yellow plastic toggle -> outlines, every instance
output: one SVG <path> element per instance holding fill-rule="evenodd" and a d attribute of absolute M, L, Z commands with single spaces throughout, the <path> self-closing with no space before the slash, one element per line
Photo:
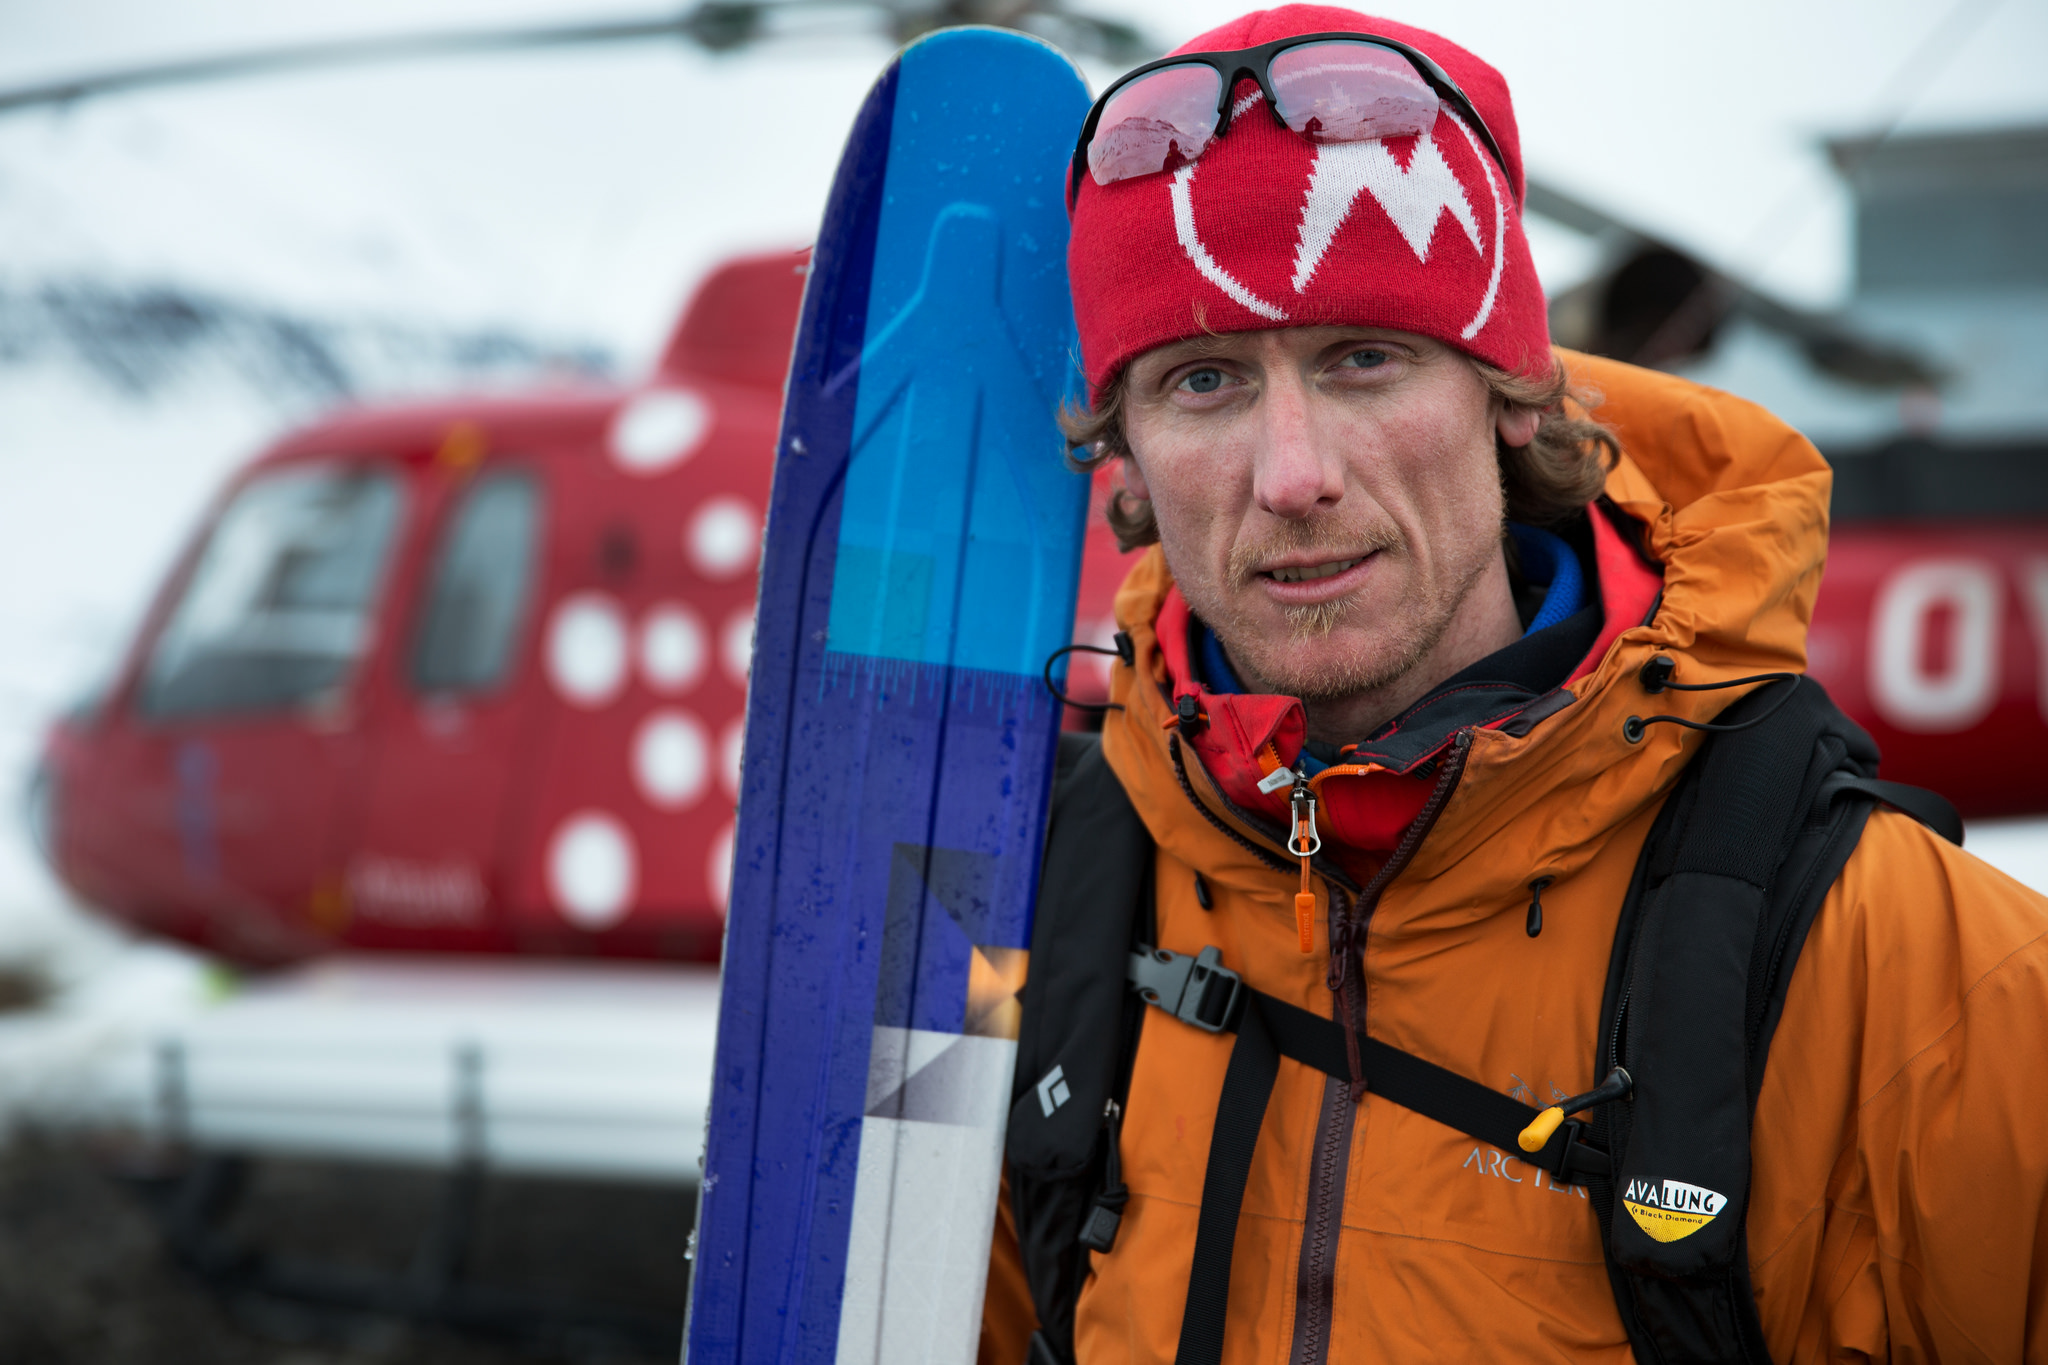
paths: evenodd
<path fill-rule="evenodd" d="M 1543 1110 L 1518 1136 L 1517 1143 L 1523 1151 L 1533 1153 L 1541 1150 L 1566 1117 L 1562 1107 L 1553 1106 Z"/>

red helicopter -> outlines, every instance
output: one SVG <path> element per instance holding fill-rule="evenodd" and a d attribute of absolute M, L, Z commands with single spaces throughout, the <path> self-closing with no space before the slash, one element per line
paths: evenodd
<path fill-rule="evenodd" d="M 653 376 L 631 389 L 346 410 L 286 436 L 233 479 L 160 592 L 110 689 L 51 730 L 37 791 L 42 840 L 59 875 L 81 898 L 138 927 L 250 963 L 279 962 L 347 949 L 715 960 L 721 943 L 758 549 L 788 351 L 804 278 L 801 252 L 736 259 L 709 276 L 685 312 Z M 2048 810 L 2048 530 L 2041 525 L 1854 522 L 1837 529 L 1812 632 L 1812 671 L 1884 747 L 1887 776 L 1940 789 L 1972 816 Z M 1076 639 L 1107 644 L 1123 559 L 1097 517 L 1085 557 Z M 1073 672 L 1077 697 L 1100 697 L 1107 670 L 1084 654 Z"/>
<path fill-rule="evenodd" d="M 53 727 L 37 790 L 41 839 L 61 878 L 85 900 L 138 927 L 248 962 L 283 962 L 334 947 L 714 959 L 720 942 L 759 536 L 805 257 L 784 252 L 729 262 L 700 287 L 648 382 L 633 388 L 345 410 L 284 437 L 232 479 L 164 585 L 109 689 Z"/>

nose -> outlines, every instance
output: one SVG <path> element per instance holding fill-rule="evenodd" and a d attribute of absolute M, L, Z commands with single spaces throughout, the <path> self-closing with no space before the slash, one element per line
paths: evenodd
<path fill-rule="evenodd" d="M 1256 422 L 1254 459 L 1254 498 L 1260 509 L 1280 518 L 1298 520 L 1335 506 L 1344 492 L 1344 466 L 1341 452 L 1319 436 L 1312 411 L 1312 393 L 1305 379 L 1290 368 L 1269 374 L 1251 418 Z"/>

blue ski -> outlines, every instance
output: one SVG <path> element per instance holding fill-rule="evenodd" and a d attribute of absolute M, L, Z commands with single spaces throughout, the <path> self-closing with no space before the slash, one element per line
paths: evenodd
<path fill-rule="evenodd" d="M 1018 1011 L 1060 713 L 1039 681 L 1047 655 L 1070 640 L 1089 483 L 1066 469 L 1053 413 L 1078 382 L 1065 268 L 1064 166 L 1089 101 L 1083 78 L 1057 49 L 1017 33 L 961 28 L 911 44 L 878 79 L 851 132 L 820 231 L 793 361 L 764 548 L 713 1095 L 686 1349 L 689 1361 L 966 1365 L 974 1359 L 1014 1060 Z"/>

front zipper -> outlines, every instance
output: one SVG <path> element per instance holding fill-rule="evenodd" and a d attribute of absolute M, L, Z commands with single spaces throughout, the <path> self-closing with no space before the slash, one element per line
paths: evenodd
<path fill-rule="evenodd" d="M 1625 985 L 1617 1008 L 1610 1046 L 1608 1061 L 1610 1067 L 1623 1065 L 1622 1054 L 1622 1044 L 1624 1039 L 1626 1018 L 1633 987 L 1633 965 L 1631 965 L 1629 978 Z"/>
<path fill-rule="evenodd" d="M 1335 1261 L 1341 1233 L 1341 1216 L 1348 1174 L 1348 1158 L 1356 1109 L 1349 1099 L 1349 1087 L 1341 1078 L 1327 1078 L 1312 1174 L 1310 1200 L 1298 1270 L 1296 1318 L 1291 1362 L 1326 1362 L 1333 1316 Z"/>
<path fill-rule="evenodd" d="M 1387 861 L 1360 894 L 1356 912 L 1340 922 L 1333 915 L 1330 929 L 1331 951 L 1326 986 L 1346 1005 L 1339 1021 L 1344 1024 L 1353 1085 L 1354 1104 L 1361 1098 L 1367 1079 L 1361 1074 L 1357 1036 L 1364 1029 L 1363 956 L 1370 920 L 1388 885 L 1405 869 L 1440 816 L 1464 770 L 1473 738 L 1469 727 L 1454 736 L 1432 792 Z M 1353 998 L 1350 987 L 1355 978 L 1361 998 Z"/>
<path fill-rule="evenodd" d="M 1334 1274 L 1358 1096 L 1344 1078 L 1329 1077 L 1318 1127 L 1298 1273 L 1296 1319 L 1289 1365 L 1323 1365 L 1327 1361 L 1334 1307 Z M 1355 907 L 1345 906 L 1342 915 L 1334 888 L 1331 897 L 1332 1010 L 1336 1021 L 1346 1026 L 1353 1066 L 1357 1067 L 1356 1034 L 1364 1030 L 1363 1003 L 1350 998 L 1354 968 L 1362 991 L 1364 937 L 1369 921 L 1388 885 L 1407 866 L 1441 814 L 1463 773 L 1472 740 L 1470 729 L 1457 732 L 1433 791 L 1386 863 L 1364 888 Z"/>
<path fill-rule="evenodd" d="M 1343 1078 L 1328 1077 L 1315 1145 L 1302 1248 L 1297 1270 L 1297 1300 L 1290 1365 L 1323 1365 L 1327 1361 L 1333 1310 L 1335 1266 L 1357 1099 Z M 1470 727 L 1455 734 L 1431 794 L 1388 860 L 1363 890 L 1325 855 L 1317 855 L 1312 864 L 1325 881 L 1329 902 L 1332 1004 L 1333 1019 L 1351 1030 L 1363 1030 L 1362 1000 L 1356 1013 L 1347 1010 L 1345 997 L 1354 961 L 1362 979 L 1364 936 L 1369 920 L 1387 886 L 1409 863 L 1443 811 L 1464 770 L 1472 742 Z M 1253 839 L 1218 816 L 1194 791 L 1178 736 L 1168 735 L 1170 757 L 1181 792 L 1209 824 L 1278 872 L 1296 870 L 1276 850 Z M 1204 767 L 1196 765 L 1210 781 L 1210 789 L 1224 809 L 1255 834 L 1267 835 L 1262 822 L 1227 798 Z M 1356 1066 L 1356 1032 L 1348 1037 Z M 1356 894 L 1357 905 L 1338 906 Z"/>
<path fill-rule="evenodd" d="M 1326 1079 L 1313 1154 L 1302 1244 L 1298 1261 L 1295 1321 L 1290 1361 L 1324 1361 L 1327 1357 L 1334 1302 L 1334 1273 L 1348 1173 L 1348 1158 L 1357 1107 L 1350 1101 L 1350 1087 L 1344 1079 L 1330 1075 Z"/>

